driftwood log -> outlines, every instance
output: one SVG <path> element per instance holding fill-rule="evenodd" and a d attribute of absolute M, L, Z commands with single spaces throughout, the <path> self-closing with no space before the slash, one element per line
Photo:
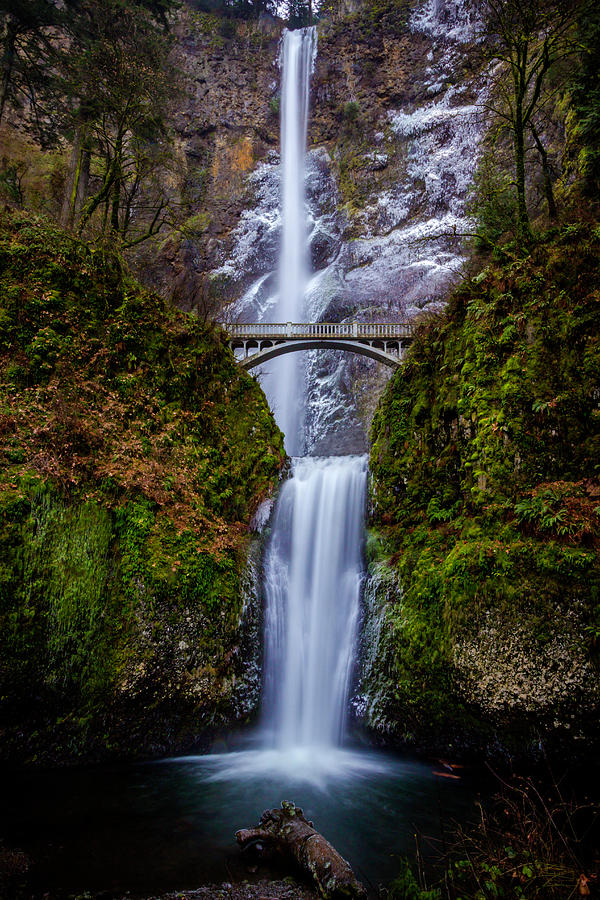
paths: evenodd
<path fill-rule="evenodd" d="M 335 849 L 313 826 L 304 816 L 302 810 L 291 802 L 283 801 L 280 809 L 268 810 L 264 812 L 257 827 L 236 831 L 237 842 L 243 850 L 252 850 L 259 855 L 267 857 L 277 855 L 294 861 L 308 875 L 313 879 L 321 896 L 327 900 L 337 900 L 341 898 L 366 898 L 366 891 L 354 875 L 350 866 Z"/>

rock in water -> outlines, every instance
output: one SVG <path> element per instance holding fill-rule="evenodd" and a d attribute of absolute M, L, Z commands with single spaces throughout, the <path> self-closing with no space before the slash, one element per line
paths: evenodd
<path fill-rule="evenodd" d="M 283 801 L 280 809 L 272 809 L 264 812 L 257 827 L 236 831 L 236 837 L 241 849 L 253 849 L 256 853 L 269 855 L 276 853 L 295 861 L 315 882 L 321 896 L 327 900 L 339 898 L 366 898 L 366 892 L 363 886 L 356 878 L 349 864 L 304 816 L 302 810 L 292 802 Z"/>

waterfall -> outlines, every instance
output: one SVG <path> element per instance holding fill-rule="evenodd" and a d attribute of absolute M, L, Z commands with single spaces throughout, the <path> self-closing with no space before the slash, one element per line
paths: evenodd
<path fill-rule="evenodd" d="M 335 747 L 342 739 L 358 617 L 362 566 L 362 538 L 366 477 L 366 457 L 309 458 L 294 460 L 293 475 L 282 487 L 265 562 L 265 591 L 267 600 L 265 622 L 265 668 L 264 711 L 271 742 L 281 750 L 302 747 Z"/>
<path fill-rule="evenodd" d="M 295 458 L 291 478 L 284 484 L 279 498 L 265 561 L 265 682 L 263 696 L 263 714 L 267 745 L 285 753 L 302 748 L 333 748 L 340 744 L 343 734 L 358 615 L 362 564 L 362 542 L 367 460 L 363 457 Z M 304 298 L 307 281 L 307 213 L 305 203 L 305 163 L 310 79 L 316 48 L 316 28 L 285 32 L 282 44 L 281 151 L 282 236 L 279 269 L 279 297 L 272 314 L 275 321 L 302 321 L 306 315 Z M 297 453 L 303 442 L 303 407 L 306 397 L 297 355 L 292 354 L 278 361 L 276 378 L 267 388 L 279 424 L 285 434 L 288 453 Z"/>
<path fill-rule="evenodd" d="M 279 268 L 279 299 L 271 311 L 272 321 L 303 321 L 305 316 L 304 298 L 308 275 L 305 197 L 305 166 L 310 80 L 315 56 L 317 39 L 316 28 L 312 27 L 293 31 L 285 31 L 282 42 L 281 58 L 282 76 L 281 99 L 281 194 L 282 235 Z M 275 376 L 267 387 L 267 393 L 281 429 L 285 435 L 287 452 L 293 455 L 301 452 L 303 443 L 302 426 L 304 403 L 303 376 L 298 355 L 292 354 L 279 362 Z"/>
<path fill-rule="evenodd" d="M 316 28 L 284 32 L 282 48 L 281 135 L 282 238 L 279 269 L 280 297 L 277 311 L 284 321 L 296 321 L 304 312 L 304 295 L 307 279 L 306 215 L 305 206 L 305 166 L 310 80 L 316 47 Z"/>

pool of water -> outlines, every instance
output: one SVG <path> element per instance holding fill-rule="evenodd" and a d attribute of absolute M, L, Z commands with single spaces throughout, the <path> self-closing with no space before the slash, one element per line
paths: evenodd
<path fill-rule="evenodd" d="M 468 774 L 449 779 L 443 766 L 370 750 L 303 750 L 295 754 L 253 750 L 203 756 L 189 756 L 129 766 L 83 768 L 75 770 L 22 773 L 3 779 L 0 833 L 8 844 L 25 850 L 32 857 L 31 888 L 59 895 L 87 890 L 138 893 L 191 889 L 207 883 L 248 879 L 248 862 L 235 843 L 235 830 L 257 823 L 263 810 L 292 799 L 349 861 L 360 878 L 372 888 L 391 879 L 397 871 L 399 855 L 415 853 L 415 834 L 419 833 L 422 851 L 431 859 L 443 848 L 444 838 L 452 820 L 464 822 L 474 818 L 478 786 Z"/>

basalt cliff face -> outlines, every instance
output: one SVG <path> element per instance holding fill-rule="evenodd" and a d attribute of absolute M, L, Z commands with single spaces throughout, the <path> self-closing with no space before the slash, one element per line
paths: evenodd
<path fill-rule="evenodd" d="M 465 263 L 459 235 L 465 231 L 464 207 L 484 125 L 477 103 L 488 88 L 467 8 L 458 0 L 446 3 L 385 0 L 357 4 L 318 26 L 318 50 L 312 82 L 307 193 L 312 273 L 305 310 L 311 320 L 384 318 L 402 322 L 438 305 Z M 277 295 L 277 256 L 281 226 L 279 211 L 279 45 L 281 25 L 273 21 L 231 24 L 216 17 L 185 10 L 178 26 L 180 64 L 188 77 L 176 122 L 190 216 L 181 233 L 140 259 L 140 269 L 185 308 L 197 308 L 201 315 L 216 311 L 226 300 L 226 317 L 253 321 L 267 314 Z M 307 451 L 319 453 L 364 451 L 375 401 L 388 375 L 366 360 L 338 354 L 307 353 L 304 366 L 308 391 Z"/>

